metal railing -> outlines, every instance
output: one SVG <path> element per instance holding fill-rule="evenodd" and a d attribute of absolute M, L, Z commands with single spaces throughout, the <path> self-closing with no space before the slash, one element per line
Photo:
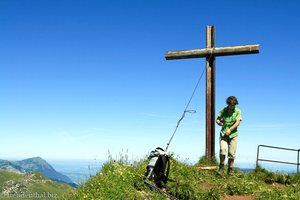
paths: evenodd
<path fill-rule="evenodd" d="M 256 167 L 258 166 L 258 162 L 260 161 L 269 162 L 280 163 L 284 164 L 297 165 L 297 173 L 299 173 L 299 165 L 300 167 L 299 159 L 300 149 L 294 149 L 278 147 L 265 145 L 258 145 L 257 152 Z M 276 160 L 260 159 L 259 157 L 260 147 L 272 148 L 277 149 L 291 151 L 296 151 L 297 153 L 297 161 L 296 163 L 290 162 L 280 161 Z"/>

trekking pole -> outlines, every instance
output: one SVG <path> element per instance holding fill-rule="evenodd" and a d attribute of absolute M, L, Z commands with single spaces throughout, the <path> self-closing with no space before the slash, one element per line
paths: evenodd
<path fill-rule="evenodd" d="M 153 189 L 168 197 L 169 197 L 170 200 L 178 200 L 176 197 L 161 189 L 151 184 L 146 181 L 144 181 L 144 185 L 145 184 L 151 189 Z"/>
<path fill-rule="evenodd" d="M 167 151 L 169 146 L 178 128 L 181 122 L 185 116 L 186 113 L 189 112 L 187 113 L 192 113 L 193 114 L 197 112 L 194 110 L 185 110 L 182 115 L 181 117 L 177 123 L 177 125 L 168 143 L 167 142 L 166 153 Z"/>

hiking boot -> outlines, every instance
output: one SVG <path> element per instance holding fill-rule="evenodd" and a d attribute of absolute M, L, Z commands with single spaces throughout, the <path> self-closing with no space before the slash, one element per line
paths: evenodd
<path fill-rule="evenodd" d="M 224 164 L 220 164 L 219 167 L 218 173 L 219 175 L 223 175 L 224 173 Z"/>
<path fill-rule="evenodd" d="M 228 172 L 227 170 L 229 176 L 234 176 L 233 169 L 232 168 L 228 168 Z"/>

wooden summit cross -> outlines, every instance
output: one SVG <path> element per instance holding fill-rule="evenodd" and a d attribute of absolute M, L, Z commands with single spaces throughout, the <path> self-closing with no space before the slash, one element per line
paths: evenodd
<path fill-rule="evenodd" d="M 215 154 L 215 56 L 225 56 L 247 54 L 252 54 L 259 53 L 259 44 L 251 45 L 239 46 L 219 47 L 215 47 L 215 26 L 207 26 L 206 31 L 206 48 L 202 49 L 184 50 L 180 51 L 166 52 L 165 58 L 168 60 L 206 57 L 206 160 L 211 161 Z"/>

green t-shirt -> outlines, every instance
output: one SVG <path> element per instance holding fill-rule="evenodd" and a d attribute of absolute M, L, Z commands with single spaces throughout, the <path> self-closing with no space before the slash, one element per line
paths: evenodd
<path fill-rule="evenodd" d="M 228 111 L 229 108 L 228 107 L 224 107 L 219 113 L 218 117 L 220 117 L 224 124 L 222 127 L 221 131 L 221 135 L 224 136 L 226 131 L 238 120 L 242 120 L 242 114 L 240 109 L 236 108 L 235 109 L 231 116 Z M 229 138 L 237 137 L 238 133 L 237 127 L 236 129 L 232 130 L 231 135 L 230 133 Z"/>

